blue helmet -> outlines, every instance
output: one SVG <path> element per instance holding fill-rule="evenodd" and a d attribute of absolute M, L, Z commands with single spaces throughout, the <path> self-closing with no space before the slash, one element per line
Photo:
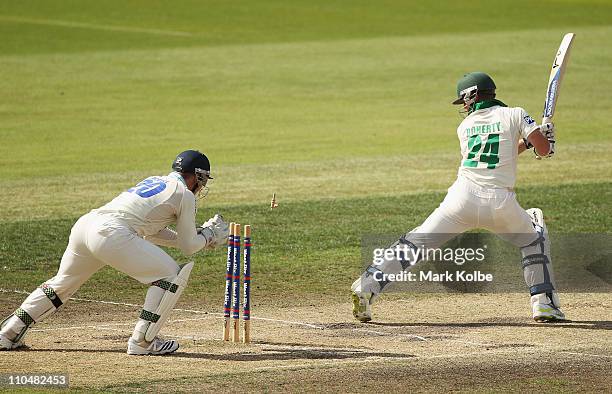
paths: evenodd
<path fill-rule="evenodd" d="M 173 162 L 172 167 L 173 170 L 181 173 L 194 173 L 199 181 L 203 182 L 209 179 L 213 179 L 210 175 L 210 162 L 206 155 L 196 150 L 188 150 L 179 154 Z"/>

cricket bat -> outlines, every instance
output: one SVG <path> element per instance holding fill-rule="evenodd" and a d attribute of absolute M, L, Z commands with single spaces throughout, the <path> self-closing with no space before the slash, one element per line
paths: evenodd
<path fill-rule="evenodd" d="M 573 33 L 567 33 L 563 38 L 555 57 L 550 72 L 545 101 L 544 106 L 542 124 L 551 122 L 554 114 L 560 90 L 562 80 L 569 61 L 570 50 L 575 34 Z M 540 160 L 542 158 L 534 151 L 536 159 Z"/>
<path fill-rule="evenodd" d="M 559 94 L 562 80 L 569 61 L 570 51 L 575 35 L 574 33 L 567 33 L 563 38 L 555 57 L 551 69 L 547 89 L 544 107 L 542 124 L 552 121 Z"/>

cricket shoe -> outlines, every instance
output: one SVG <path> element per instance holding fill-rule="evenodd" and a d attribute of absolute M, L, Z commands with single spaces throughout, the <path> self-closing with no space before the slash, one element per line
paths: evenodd
<path fill-rule="evenodd" d="M 537 322 L 547 322 L 562 321 L 566 320 L 564 313 L 557 307 L 551 302 L 546 303 L 538 302 L 537 296 L 532 296 L 532 307 L 533 319 Z M 546 297 L 549 302 L 550 300 Z"/>
<path fill-rule="evenodd" d="M 354 317 L 361 322 L 368 322 L 372 320 L 371 305 L 375 297 L 374 293 L 362 293 L 352 292 L 352 309 Z"/>
<path fill-rule="evenodd" d="M 169 354 L 175 352 L 179 347 L 178 341 L 172 340 L 164 340 L 157 337 L 150 343 L 144 341 L 142 342 L 138 342 L 132 338 L 129 339 L 128 344 L 127 354 L 134 355 L 160 355 Z"/>
<path fill-rule="evenodd" d="M 11 350 L 23 347 L 25 343 L 21 340 L 17 342 L 14 342 L 10 340 L 6 337 L 4 335 L 0 334 L 0 351 L 4 351 Z"/>

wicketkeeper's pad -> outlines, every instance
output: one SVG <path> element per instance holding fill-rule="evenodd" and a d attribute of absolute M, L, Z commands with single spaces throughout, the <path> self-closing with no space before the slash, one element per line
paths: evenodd
<path fill-rule="evenodd" d="M 143 308 L 140 318 L 150 322 L 145 333 L 145 340 L 149 342 L 153 341 L 168 318 L 186 286 L 194 264 L 195 263 L 191 262 L 182 266 L 178 274 L 173 278 L 162 279 L 152 283 L 153 286 L 159 287 L 165 290 L 158 307 L 155 311 L 148 311 Z"/>

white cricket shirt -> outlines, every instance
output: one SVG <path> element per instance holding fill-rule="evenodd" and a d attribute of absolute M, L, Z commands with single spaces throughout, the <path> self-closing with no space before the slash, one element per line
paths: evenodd
<path fill-rule="evenodd" d="M 513 188 L 515 184 L 518 154 L 518 143 L 521 138 L 527 138 L 529 134 L 539 127 L 523 108 L 517 107 L 512 108 L 496 105 L 489 108 L 476 110 L 464 119 L 457 129 L 457 133 L 460 143 L 462 158 L 457 176 L 466 178 L 481 186 L 496 188 Z"/>
<path fill-rule="evenodd" d="M 135 186 L 127 190 L 105 205 L 92 211 L 93 212 L 111 217 L 127 225 L 139 235 L 157 244 L 165 246 L 178 247 L 186 254 L 192 254 L 206 246 L 206 239 L 197 233 L 195 224 L 196 206 L 195 196 L 186 186 L 180 174 L 172 173 L 167 176 L 154 176 L 147 178 Z M 176 232 L 166 227 L 172 224 L 176 224 Z"/>

